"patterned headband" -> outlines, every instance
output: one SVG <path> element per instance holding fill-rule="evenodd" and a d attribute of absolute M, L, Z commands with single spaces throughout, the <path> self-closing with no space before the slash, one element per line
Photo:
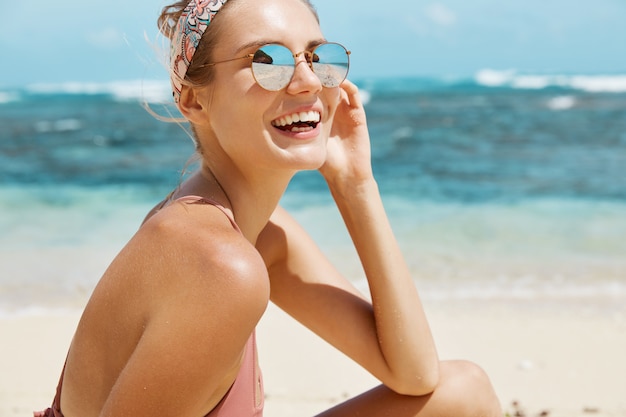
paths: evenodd
<path fill-rule="evenodd" d="M 217 13 L 228 0 L 191 0 L 182 13 L 178 21 L 171 43 L 170 53 L 171 79 L 174 100 L 178 105 L 182 89 L 182 81 L 185 77 L 190 64 L 197 49 L 200 41 L 209 24 Z"/>

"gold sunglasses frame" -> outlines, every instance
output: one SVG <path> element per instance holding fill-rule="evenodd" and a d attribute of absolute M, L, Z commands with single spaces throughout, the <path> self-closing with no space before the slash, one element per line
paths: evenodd
<path fill-rule="evenodd" d="M 350 59 L 351 51 L 341 44 L 336 42 L 325 42 L 315 46 L 312 51 L 306 50 L 296 53 L 290 51 L 292 56 L 294 59 L 294 69 L 297 65 L 297 60 L 300 55 L 304 55 L 306 61 L 310 69 L 315 73 L 313 66 L 313 57 L 315 54 L 315 50 L 321 46 L 331 44 L 340 46 L 345 51 L 348 58 L 347 65 L 346 78 L 350 65 Z M 253 53 L 247 54 L 243 56 L 205 64 L 199 66 L 199 68 L 207 67 L 211 67 L 219 64 L 231 62 L 244 59 L 252 59 L 259 50 L 269 45 L 277 45 L 284 46 L 279 44 L 267 44 L 260 47 Z M 273 90 L 265 88 L 257 80 L 257 83 L 263 88 L 269 91 L 280 91 L 278 90 Z M 252 69 L 253 77 L 255 72 Z M 285 49 L 290 50 L 286 46 Z M 285 88 L 286 86 L 281 88 Z"/>

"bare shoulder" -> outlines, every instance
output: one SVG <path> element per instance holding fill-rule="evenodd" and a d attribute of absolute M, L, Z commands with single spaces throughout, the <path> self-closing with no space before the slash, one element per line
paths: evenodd
<path fill-rule="evenodd" d="M 183 296 L 190 302 L 200 296 L 204 301 L 199 300 L 201 305 L 207 305 L 208 298 L 228 297 L 234 294 L 243 302 L 261 307 L 264 296 L 270 292 L 266 269 L 262 259 L 258 252 L 231 223 L 229 219 L 221 210 L 209 204 L 196 204 L 174 203 L 157 213 L 145 222 L 129 245 L 128 250 L 148 274 L 142 274 L 152 288 L 165 298 Z"/>
<path fill-rule="evenodd" d="M 213 407 L 231 385 L 245 344 L 266 308 L 269 298 L 269 282 L 267 270 L 259 253 L 231 223 L 226 215 L 213 206 L 200 204 L 172 204 L 148 219 L 113 261 L 96 287 L 82 317 L 72 344 L 64 393 L 67 407 L 83 410 L 103 408 L 100 400 L 109 396 L 121 407 L 143 407 L 141 413 L 155 404 L 169 404 L 173 410 L 192 403 L 191 398 L 207 400 L 198 406 L 203 413 Z M 94 373 L 101 375 L 97 383 L 91 380 Z M 151 392 L 154 396 L 139 401 Z"/>
<path fill-rule="evenodd" d="M 158 212 L 146 221 L 112 263 L 95 290 L 82 318 L 73 342 L 67 368 L 69 377 L 64 384 L 65 406 L 78 410 L 102 410 L 105 398 L 110 415 L 118 415 L 122 408 L 128 415 L 151 414 L 183 415 L 182 410 L 189 410 L 188 415 L 203 415 L 217 404 L 232 384 L 241 361 L 242 350 L 266 308 L 269 298 L 269 281 L 267 271 L 259 253 L 231 223 L 225 214 L 213 206 L 202 204 L 181 204 L 175 203 Z M 97 382 L 91 381 L 93 374 L 101 375 Z M 79 411 L 73 415 L 91 414 Z"/>

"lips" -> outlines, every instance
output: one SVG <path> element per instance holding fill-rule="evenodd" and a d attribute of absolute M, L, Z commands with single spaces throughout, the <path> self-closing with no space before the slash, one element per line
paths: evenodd
<path fill-rule="evenodd" d="M 304 112 L 298 112 L 278 118 L 271 122 L 273 126 L 281 130 L 297 133 L 310 131 L 316 128 L 321 119 L 320 113 L 316 111 L 308 111 Z"/>

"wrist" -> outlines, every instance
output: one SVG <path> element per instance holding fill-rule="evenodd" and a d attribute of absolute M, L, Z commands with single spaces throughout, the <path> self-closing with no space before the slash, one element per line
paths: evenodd
<path fill-rule="evenodd" d="M 379 190 L 377 182 L 373 176 L 357 179 L 335 178 L 332 181 L 327 178 L 327 183 L 334 198 L 337 202 L 352 202 L 371 198 L 372 195 L 379 196 Z"/>

